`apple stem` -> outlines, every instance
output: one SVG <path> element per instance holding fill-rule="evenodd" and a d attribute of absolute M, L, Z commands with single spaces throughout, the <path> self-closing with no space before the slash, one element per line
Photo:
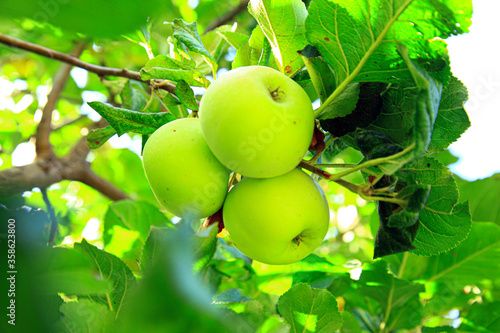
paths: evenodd
<path fill-rule="evenodd" d="M 367 186 L 357 185 L 354 184 L 342 179 L 339 179 L 338 174 L 331 174 L 315 166 L 311 165 L 305 161 L 299 162 L 299 167 L 303 168 L 327 180 L 333 181 L 338 184 L 346 188 L 352 192 L 359 195 L 362 198 L 367 201 L 383 201 L 397 204 L 402 205 L 406 205 L 408 201 L 397 199 L 392 197 L 395 194 L 391 194 L 391 197 L 385 197 L 385 193 L 376 193 L 381 196 L 373 196 L 369 194 L 365 194 Z"/>

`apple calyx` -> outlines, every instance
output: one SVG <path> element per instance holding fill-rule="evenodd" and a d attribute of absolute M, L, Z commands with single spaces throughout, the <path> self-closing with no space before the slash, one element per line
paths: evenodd
<path fill-rule="evenodd" d="M 281 100 L 280 95 L 279 97 L 280 92 L 281 94 L 285 94 L 284 91 L 279 90 L 280 86 L 279 86 L 273 90 L 272 91 L 270 87 L 269 89 L 270 89 L 271 98 L 272 96 L 273 100 L 277 101 L 277 102 Z"/>
<path fill-rule="evenodd" d="M 291 240 L 297 245 L 298 247 L 303 240 L 302 237 L 303 237 L 302 234 L 299 234 Z"/>

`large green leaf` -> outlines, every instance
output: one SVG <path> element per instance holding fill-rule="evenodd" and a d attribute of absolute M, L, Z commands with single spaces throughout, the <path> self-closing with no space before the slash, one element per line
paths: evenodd
<path fill-rule="evenodd" d="M 193 238 L 193 246 L 194 250 L 193 257 L 193 267 L 195 272 L 199 272 L 203 270 L 208 264 L 213 257 L 216 251 L 217 245 L 217 238 L 218 228 L 217 224 L 213 224 L 208 228 L 195 234 Z"/>
<path fill-rule="evenodd" d="M 108 122 L 116 131 L 119 136 L 124 134 L 127 132 L 132 132 L 140 134 L 152 134 L 156 129 L 169 122 L 176 119 L 172 114 L 165 112 L 161 112 L 149 113 L 133 111 L 121 108 L 110 106 L 101 102 L 88 102 L 92 108 L 108 121 Z"/>
<path fill-rule="evenodd" d="M 286 75 L 292 76 L 299 71 L 303 66 L 303 62 L 300 56 L 297 52 L 303 49 L 307 43 L 305 36 L 305 23 L 307 11 L 303 2 L 299 0 L 258 0 L 249 2 L 249 11 L 259 24 L 271 45 L 274 57 L 279 70 Z"/>
<path fill-rule="evenodd" d="M 38 282 L 45 293 L 49 294 L 64 293 L 68 295 L 82 294 L 101 295 L 101 296 L 110 291 L 111 287 L 108 281 L 96 278 L 96 270 L 89 258 L 72 249 L 60 248 L 51 248 L 42 258 L 40 264 L 46 269 L 39 277 Z"/>
<path fill-rule="evenodd" d="M 396 143 L 403 146 L 408 146 L 413 140 L 413 129 L 415 125 L 415 114 L 417 111 L 417 99 L 419 95 L 419 88 L 412 83 L 401 83 L 403 84 L 394 85 L 385 92 L 383 96 L 383 104 L 379 117 L 371 124 L 365 128 L 377 131 L 388 136 L 392 140 Z M 444 89 L 438 111 L 435 121 L 430 144 L 427 151 L 433 153 L 441 151 L 451 143 L 458 139 L 470 124 L 468 117 L 463 108 L 463 103 L 467 98 L 467 91 L 461 82 L 453 76 L 448 86 Z"/>
<path fill-rule="evenodd" d="M 428 281 L 449 282 L 453 282 L 463 288 L 466 285 L 474 285 L 485 279 L 489 279 L 500 276 L 500 227 L 492 223 L 473 223 L 469 237 L 461 244 L 456 248 L 449 252 L 434 256 L 430 258 L 427 270 L 424 276 Z"/>
<path fill-rule="evenodd" d="M 192 266 L 193 261 L 191 243 L 192 234 L 189 224 L 185 221 L 181 221 L 176 228 L 152 228 L 144 249 L 142 259 L 144 277 L 141 283 L 122 313 L 117 331 L 134 332 L 138 331 L 149 332 L 232 332 L 228 327 L 231 323 L 222 321 L 220 313 L 211 305 L 212 299 L 197 276 L 193 275 Z"/>
<path fill-rule="evenodd" d="M 66 32 L 81 33 L 99 37 L 113 37 L 119 39 L 120 35 L 131 32 L 137 29 L 141 26 L 147 24 L 148 18 L 153 16 L 163 10 L 170 10 L 172 5 L 168 2 L 154 0 L 143 3 L 131 0 L 120 1 L 80 0 L 48 2 L 41 2 L 34 0 L 21 0 L 16 2 L 4 1 L 0 2 L 0 16 L 8 19 L 17 18 L 26 18 L 35 20 L 42 24 L 48 23 L 61 28 Z M 112 19 L 112 17 L 120 17 L 119 20 Z"/>
<path fill-rule="evenodd" d="M 143 201 L 125 200 L 120 200 L 110 204 L 104 217 L 103 238 L 105 244 L 109 244 L 114 236 L 114 227 L 118 226 L 124 229 L 137 232 L 139 241 L 144 244 L 150 231 L 151 226 L 166 226 L 171 225 L 171 222 L 159 211 L 157 207 L 149 203 Z"/>
<path fill-rule="evenodd" d="M 398 43 L 398 50 L 407 65 L 409 70 L 418 89 L 416 100 L 414 119 L 414 124 L 412 130 L 412 135 L 411 144 L 414 148 L 405 154 L 391 161 L 391 163 L 378 166 L 387 174 L 392 174 L 406 163 L 423 155 L 427 150 L 430 144 L 435 121 L 438 113 L 442 89 L 442 85 L 434 79 L 424 70 L 410 59 L 408 53 L 408 48 Z"/>
<path fill-rule="evenodd" d="M 494 302 L 483 304 L 476 302 L 472 305 L 470 310 L 464 318 L 459 327 L 460 332 L 471 332 L 494 333 L 500 331 L 500 301 L 494 301 Z"/>
<path fill-rule="evenodd" d="M 380 45 L 394 23 L 405 9 L 411 4 L 412 0 L 402 0 L 389 2 L 380 0 L 370 3 L 362 1 L 354 1 L 314 0 L 309 7 L 309 15 L 306 21 L 306 33 L 308 41 L 317 48 L 327 63 L 331 65 L 337 76 L 337 87 L 343 82 L 349 83 L 356 78 L 370 57 Z M 383 74 L 389 79 L 393 74 L 388 72 Z M 386 70 L 379 64 L 379 72 Z"/>
<path fill-rule="evenodd" d="M 136 280 L 130 269 L 117 257 L 94 246 L 89 244 L 84 238 L 81 243 L 75 243 L 73 248 L 77 251 L 88 257 L 93 264 L 95 269 L 99 273 L 99 278 L 113 286 L 113 289 L 104 295 L 80 295 L 87 297 L 94 302 L 97 302 L 106 305 L 109 310 L 113 311 L 117 318 L 125 302 L 127 297 L 131 291 L 136 285 Z"/>
<path fill-rule="evenodd" d="M 468 182 L 460 179 L 457 180 L 459 186 L 461 199 L 469 201 L 473 221 L 490 222 L 494 222 L 500 226 L 500 207 L 498 203 L 500 196 L 500 174 L 496 174 L 491 177 L 472 182 Z"/>
<path fill-rule="evenodd" d="M 358 290 L 361 295 L 367 296 L 375 300 L 379 303 L 382 314 L 386 319 L 385 326 L 390 329 L 403 328 L 409 329 L 417 326 L 420 322 L 422 314 L 422 307 L 419 302 L 418 298 L 418 294 L 425 291 L 424 285 L 414 283 L 401 279 L 394 275 L 388 270 L 387 265 L 384 261 L 377 261 L 372 264 L 364 268 L 360 278 Z M 412 313 L 412 316 L 408 316 L 407 313 Z"/>
<path fill-rule="evenodd" d="M 60 307 L 61 314 L 63 315 L 55 328 L 57 332 L 79 333 L 102 332 L 109 332 L 115 323 L 115 318 L 113 314 L 105 305 L 86 299 L 81 299 L 77 301 L 64 303 Z"/>
<path fill-rule="evenodd" d="M 429 0 L 416 1 L 410 0 L 385 1 L 387 0 L 364 1 L 337 0 L 314 0 L 309 7 L 309 15 L 306 21 L 307 38 L 310 43 L 318 48 L 323 57 L 334 69 L 337 74 L 337 84 L 354 80 L 367 81 L 392 82 L 409 78 L 409 74 L 397 52 L 394 41 L 401 40 L 411 48 L 411 58 L 427 58 L 429 69 L 437 66 L 438 71 L 446 67 L 447 59 L 445 44 L 434 37 L 446 38 L 451 35 L 468 31 L 472 10 L 471 1 L 452 1 L 440 2 Z M 449 68 L 445 74 L 449 75 Z M 443 83 L 447 78 L 443 77 Z"/>
<path fill-rule="evenodd" d="M 328 290 L 313 289 L 308 285 L 304 283 L 299 283 L 293 287 L 281 296 L 278 302 L 278 308 L 281 315 L 290 323 L 291 327 L 290 332 L 294 333 L 311 331 L 312 332 L 333 332 L 342 326 L 342 317 L 339 312 L 337 306 L 337 302 L 334 296 Z"/>
<path fill-rule="evenodd" d="M 397 176 L 409 184 L 431 185 L 431 191 L 427 203 L 424 209 L 420 212 L 418 232 L 413 245 L 418 249 L 413 251 L 415 254 L 424 255 L 436 255 L 450 250 L 467 238 L 471 227 L 471 218 L 468 205 L 466 202 L 458 204 L 459 195 L 457 185 L 450 171 L 438 161 L 429 157 L 423 157 L 405 166 L 397 172 Z"/>

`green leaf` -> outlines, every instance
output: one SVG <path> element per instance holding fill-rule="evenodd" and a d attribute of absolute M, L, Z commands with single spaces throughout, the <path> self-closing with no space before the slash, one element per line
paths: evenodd
<path fill-rule="evenodd" d="M 118 328 L 116 332 L 217 332 L 225 333 L 233 331 L 228 328 L 232 323 L 222 320 L 220 312 L 212 305 L 212 298 L 199 279 L 192 273 L 192 255 L 191 240 L 192 234 L 189 222 L 182 221 L 174 228 L 152 228 L 144 249 L 142 260 L 144 277 L 119 318 Z"/>
<path fill-rule="evenodd" d="M 316 289 L 323 289 L 328 288 L 334 279 L 333 277 L 329 275 L 325 272 L 317 271 L 308 271 L 304 272 L 300 271 L 296 272 L 292 275 L 292 286 L 301 283 L 305 283 Z"/>
<path fill-rule="evenodd" d="M 111 126 L 106 126 L 106 127 L 94 130 L 91 131 L 87 136 L 87 145 L 92 149 L 96 149 L 100 147 L 105 143 L 113 136 L 117 133 L 115 129 Z"/>
<path fill-rule="evenodd" d="M 324 103 L 328 97 L 334 91 L 335 87 L 335 76 L 329 65 L 324 62 L 319 56 L 319 52 L 317 52 L 317 49 L 309 45 L 301 51 L 302 58 L 306 67 L 315 89 L 319 97 L 321 102 Z"/>
<path fill-rule="evenodd" d="M 418 223 L 405 227 L 389 227 L 389 218 L 393 214 L 395 209 L 401 209 L 398 205 L 380 201 L 378 204 L 378 213 L 380 221 L 379 227 L 376 235 L 373 259 L 393 254 L 404 252 L 415 249 L 413 243 L 418 230 L 419 225 Z M 386 183 L 387 187 L 390 183 Z"/>
<path fill-rule="evenodd" d="M 472 305 L 470 310 L 464 318 L 460 325 L 460 332 L 471 332 L 494 333 L 500 331 L 500 301 L 494 301 L 494 302 L 483 304 L 476 302 Z"/>
<path fill-rule="evenodd" d="M 247 44 L 250 38 L 249 36 L 242 33 L 231 31 L 218 31 L 217 33 L 223 37 L 234 49 L 239 50 L 243 45 Z"/>
<path fill-rule="evenodd" d="M 244 34 L 236 32 L 230 31 L 221 31 L 217 33 L 219 33 L 232 47 L 236 49 L 237 53 L 234 60 L 232 64 L 232 70 L 239 67 L 251 65 L 251 55 L 252 49 L 249 44 L 250 37 Z"/>
<path fill-rule="evenodd" d="M 371 1 L 327 0 L 314 0 L 309 7 L 309 15 L 306 21 L 307 39 L 312 45 L 316 46 L 327 63 L 331 65 L 337 74 L 337 85 L 346 80 L 348 84 L 353 80 L 362 81 L 395 82 L 409 78 L 409 74 L 397 52 L 394 41 L 401 40 L 411 49 L 411 58 L 425 58 L 426 68 L 444 72 L 440 76 L 445 83 L 449 70 L 445 45 L 440 38 L 445 38 L 453 34 L 467 32 L 472 12 L 471 2 L 438 2 L 431 0 L 423 0 L 419 1 L 407 0 L 386 1 L 382 0 Z"/>
<path fill-rule="evenodd" d="M 440 326 L 438 327 L 422 327 L 422 333 L 455 333 L 459 332 L 453 327 L 449 326 Z"/>
<path fill-rule="evenodd" d="M 316 115 L 318 119 L 333 119 L 338 118 L 345 117 L 353 112 L 356 108 L 359 99 L 360 91 L 360 87 L 359 83 L 354 83 L 347 86 L 346 89 L 331 102 L 328 105 L 320 114 Z"/>
<path fill-rule="evenodd" d="M 156 129 L 169 122 L 176 119 L 172 114 L 164 112 L 150 113 L 139 112 L 110 106 L 101 102 L 89 102 L 88 105 L 92 108 L 108 121 L 108 122 L 116 131 L 119 136 L 120 136 L 127 132 L 132 132 L 140 134 L 152 134 Z"/>
<path fill-rule="evenodd" d="M 372 128 L 368 126 L 377 119 L 382 111 L 383 101 L 381 94 L 386 90 L 388 84 L 382 83 L 363 82 L 359 84 L 359 94 L 355 109 L 349 114 L 344 117 L 320 120 L 321 127 L 326 131 L 330 132 L 334 136 L 341 137 L 348 142 L 353 140 L 345 135 L 354 131 L 358 128 Z M 345 95 L 342 92 L 339 96 Z M 332 101 L 334 103 L 337 98 Z"/>
<path fill-rule="evenodd" d="M 413 135 L 411 144 L 414 149 L 396 159 L 392 160 L 390 164 L 384 164 L 378 167 L 387 174 L 392 174 L 408 162 L 423 155 L 427 150 L 430 144 L 435 121 L 438 113 L 442 89 L 442 85 L 433 79 L 428 73 L 413 62 L 409 57 L 408 52 L 408 48 L 398 43 L 398 50 L 405 61 L 417 86 L 418 90 L 416 101 L 416 109 L 414 119 Z"/>
<path fill-rule="evenodd" d="M 206 229 L 202 231 L 195 234 L 193 240 L 194 253 L 193 254 L 193 266 L 194 272 L 199 272 L 206 268 L 206 267 L 214 255 L 216 251 L 217 245 L 217 238 L 218 228 L 217 224 L 213 224 L 213 225 Z"/>
<path fill-rule="evenodd" d="M 340 333 L 362 333 L 362 331 L 360 325 L 358 321 L 351 313 L 347 311 L 342 311 L 344 312 L 341 312 L 343 319 L 343 324 L 341 328 L 340 329 Z"/>
<path fill-rule="evenodd" d="M 84 238 L 81 243 L 74 243 L 74 249 L 90 259 L 94 266 L 95 270 L 99 272 L 99 278 L 109 283 L 113 286 L 113 289 L 109 292 L 102 296 L 86 295 L 94 302 L 106 305 L 108 309 L 115 313 L 117 317 L 129 293 L 136 285 L 136 279 L 131 271 L 118 257 L 99 249 L 94 246 L 89 244 Z"/>
<path fill-rule="evenodd" d="M 383 315 L 387 320 L 385 323 L 386 327 L 395 329 L 400 328 L 410 329 L 418 325 L 420 320 L 415 320 L 415 316 L 421 317 L 422 308 L 418 298 L 419 293 L 424 292 L 425 288 L 423 284 L 414 283 L 398 278 L 389 271 L 386 262 L 382 261 L 377 261 L 365 267 L 364 267 L 359 280 L 358 292 L 362 295 L 372 298 L 378 302 Z M 404 314 L 413 313 L 407 311 L 414 311 L 413 322 L 407 322 L 409 317 Z"/>
<path fill-rule="evenodd" d="M 178 40 L 185 44 L 187 48 L 191 51 L 202 55 L 210 64 L 212 68 L 214 73 L 217 71 L 217 62 L 214 58 L 208 51 L 205 47 L 199 36 L 196 22 L 188 23 L 181 19 L 174 19 L 172 24 L 173 32 L 174 37 Z"/>
<path fill-rule="evenodd" d="M 396 143 L 402 146 L 409 146 L 414 139 L 414 131 L 416 116 L 416 112 L 420 112 L 417 106 L 420 91 L 418 87 L 413 84 L 403 83 L 396 85 L 387 90 L 383 97 L 383 107 L 379 117 L 370 125 L 366 128 L 375 130 L 388 136 Z M 433 153 L 439 152 L 446 148 L 450 143 L 454 141 L 469 127 L 470 123 L 462 105 L 467 98 L 467 92 L 465 88 L 458 79 L 452 77 L 450 82 L 443 92 L 441 100 L 432 133 L 431 141 L 427 151 Z M 454 126 L 449 126 L 452 122 Z"/>
<path fill-rule="evenodd" d="M 453 282 L 462 288 L 466 285 L 474 285 L 478 283 L 482 280 L 500 276 L 500 226 L 490 223 L 473 223 L 471 232 L 468 238 L 456 248 L 449 252 L 434 256 L 430 258 L 427 270 L 424 275 L 427 281 L 449 282 Z"/>
<path fill-rule="evenodd" d="M 111 330 L 115 322 L 115 318 L 112 312 L 103 304 L 93 302 L 87 299 L 80 299 L 77 301 L 69 302 L 61 304 L 60 311 L 63 316 L 56 325 L 57 332 L 79 333 L 98 332 L 107 332 Z"/>
<path fill-rule="evenodd" d="M 173 224 L 159 211 L 157 207 L 147 202 L 130 200 L 120 200 L 110 204 L 104 217 L 103 238 L 105 246 L 111 242 L 114 235 L 114 226 L 118 226 L 125 229 L 138 232 L 138 238 L 141 243 L 144 244 L 150 231 L 151 226 L 168 226 Z"/>
<path fill-rule="evenodd" d="M 223 57 L 226 53 L 229 46 L 226 41 L 220 33 L 224 31 L 231 31 L 232 27 L 228 25 L 224 25 L 212 30 L 207 32 L 201 36 L 201 40 L 208 52 L 212 55 L 217 65 L 222 59 L 223 61 Z M 196 68 L 201 71 L 205 75 L 210 75 L 213 71 L 212 65 L 209 61 L 207 64 L 206 58 L 202 55 L 197 53 L 190 54 L 190 55 L 196 63 Z"/>
<path fill-rule="evenodd" d="M 185 107 L 194 111 L 198 111 L 199 107 L 198 103 L 194 95 L 194 93 L 190 86 L 183 80 L 182 80 L 180 81 L 179 81 L 175 88 L 175 93 Z"/>
<path fill-rule="evenodd" d="M 21 0 L 17 2 L 1 1 L 0 6 L 0 17 L 10 19 L 28 19 L 35 20 L 42 24 L 48 23 L 63 29 L 67 38 L 76 32 L 92 36 L 122 40 L 121 35 L 132 32 L 148 22 L 148 17 L 155 17 L 159 12 L 170 11 L 171 3 L 155 0 L 141 3 L 131 0 L 125 0 L 118 3 L 112 2 L 103 2 L 99 0 L 74 0 L 70 2 L 46 3 L 41 4 L 35 0 Z M 109 19 L 117 14 L 121 16 L 120 20 Z M 54 31 L 53 28 L 47 31 Z"/>
<path fill-rule="evenodd" d="M 128 80 L 120 94 L 122 101 L 121 107 L 127 109 L 137 111 L 143 111 L 143 108 L 147 105 L 146 93 L 140 83 L 130 80 Z"/>
<path fill-rule="evenodd" d="M 166 238 L 168 238 L 170 234 L 174 232 L 174 229 L 164 227 L 160 228 L 156 227 L 152 227 L 149 233 L 143 248 L 140 261 L 141 261 L 141 270 L 145 273 L 152 269 L 154 263 L 158 260 L 159 252 L 159 248 L 162 246 L 161 241 Z"/>
<path fill-rule="evenodd" d="M 498 207 L 498 201 L 500 197 L 500 174 L 496 174 L 491 177 L 480 180 L 469 182 L 462 180 L 458 181 L 461 199 L 469 201 L 473 221 L 490 222 L 494 222 L 500 226 L 500 209 L 494 209 L 494 207 Z"/>
<path fill-rule="evenodd" d="M 240 303 L 244 303 L 249 301 L 252 299 L 242 294 L 242 293 L 241 289 L 236 288 L 232 288 L 224 291 L 214 296 L 213 304 L 218 304 Z"/>
<path fill-rule="evenodd" d="M 383 1 L 375 1 L 375 3 L 319 0 L 314 0 L 309 7 L 309 13 L 306 23 L 306 35 L 309 43 L 317 47 L 326 62 L 331 65 L 336 75 L 336 85 L 339 86 L 343 82 L 350 83 L 359 73 L 372 54 L 382 42 L 396 20 L 413 0 L 389 2 Z M 388 73 L 385 75 L 393 75 Z"/>
<path fill-rule="evenodd" d="M 304 332 L 308 331 L 315 332 L 333 332 L 342 326 L 342 317 L 338 310 L 336 299 L 329 291 L 313 289 L 305 283 L 301 283 L 294 286 L 280 297 L 278 304 L 278 308 L 281 315 L 290 323 L 291 327 L 290 332 Z"/>
<path fill-rule="evenodd" d="M 435 123 L 431 142 L 427 151 L 431 153 L 436 153 L 441 151 L 448 147 L 451 143 L 456 141 L 467 129 L 470 125 L 470 121 L 463 105 L 467 101 L 468 97 L 467 88 L 456 77 L 452 77 L 450 82 L 444 90 L 442 96 L 438 114 Z M 453 123 L 453 127 L 449 125 Z"/>
<path fill-rule="evenodd" d="M 450 250 L 467 238 L 471 227 L 471 218 L 467 202 L 457 204 L 459 196 L 457 185 L 450 171 L 438 161 L 429 157 L 423 157 L 400 169 L 396 175 L 410 185 L 412 184 L 431 185 L 431 191 L 425 208 L 420 212 L 419 219 L 419 228 L 413 245 L 418 248 L 412 252 L 419 255 L 436 255 Z"/>
<path fill-rule="evenodd" d="M 391 227 L 400 228 L 409 227 L 417 223 L 420 213 L 424 207 L 428 199 L 430 193 L 431 187 L 430 185 L 415 185 L 411 186 L 408 186 L 399 192 L 397 198 L 405 200 L 409 200 L 403 211 L 393 214 L 389 218 L 388 222 L 388 226 Z"/>
<path fill-rule="evenodd" d="M 43 288 L 44 293 L 50 294 L 63 293 L 70 295 L 80 294 L 103 295 L 111 290 L 109 282 L 104 280 L 96 279 L 96 271 L 93 265 L 86 256 L 72 249 L 60 248 L 51 248 L 42 259 L 43 263 L 39 263 L 45 268 L 37 283 Z"/>
<path fill-rule="evenodd" d="M 305 47 L 307 43 L 305 36 L 305 22 L 307 15 L 307 11 L 303 2 L 299 0 L 279 0 L 275 1 L 267 0 L 260 0 L 256 1 L 251 1 L 248 8 L 250 13 L 257 21 L 271 45 L 273 54 L 278 68 L 281 72 L 289 76 L 296 74 L 303 66 L 303 62 L 300 55 L 297 52 Z"/>
<path fill-rule="evenodd" d="M 148 61 L 144 67 L 140 71 L 140 75 L 143 80 L 158 79 L 170 80 L 178 82 L 183 80 L 191 86 L 196 86 L 207 87 L 210 83 L 203 75 L 200 71 L 181 61 L 163 55 L 159 55 Z"/>

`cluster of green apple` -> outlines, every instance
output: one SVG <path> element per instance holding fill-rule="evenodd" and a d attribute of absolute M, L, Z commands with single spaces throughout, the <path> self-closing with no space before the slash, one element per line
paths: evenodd
<path fill-rule="evenodd" d="M 234 69 L 220 77 L 207 89 L 200 103 L 199 118 L 184 118 L 168 123 L 157 130 L 149 139 L 144 147 L 143 158 L 144 168 L 151 187 L 159 203 L 166 209 L 177 216 L 194 219 L 210 216 L 223 207 L 223 223 L 234 245 L 247 256 L 255 260 L 270 264 L 286 264 L 301 260 L 321 244 L 329 228 L 329 210 L 326 198 L 322 190 L 315 181 L 297 167 L 307 151 L 312 138 L 314 127 L 314 115 L 311 103 L 305 91 L 292 79 L 273 69 L 261 66 L 251 66 Z M 241 175 L 243 179 L 229 190 L 229 179 L 231 171 Z"/>

